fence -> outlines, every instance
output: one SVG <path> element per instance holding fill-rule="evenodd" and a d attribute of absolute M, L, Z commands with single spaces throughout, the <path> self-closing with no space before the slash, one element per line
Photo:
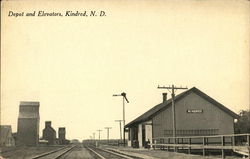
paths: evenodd
<path fill-rule="evenodd" d="M 180 150 L 187 150 L 190 155 L 192 150 L 202 150 L 202 153 L 204 157 L 206 155 L 206 151 L 211 150 L 220 150 L 222 158 L 225 158 L 225 150 L 231 150 L 237 153 L 239 153 L 245 156 L 250 156 L 250 149 L 249 145 L 250 141 L 250 134 L 234 134 L 232 135 L 226 135 L 204 136 L 193 136 L 171 137 L 163 137 L 153 138 L 153 143 L 150 145 L 155 149 L 165 149 L 169 151 L 171 149 L 177 152 Z"/>
<path fill-rule="evenodd" d="M 86 144 L 98 146 L 100 145 L 104 145 L 117 146 L 124 146 L 123 140 L 115 139 L 111 139 L 109 140 L 86 140 L 82 143 Z M 125 145 L 127 145 L 127 141 L 126 139 Z"/>

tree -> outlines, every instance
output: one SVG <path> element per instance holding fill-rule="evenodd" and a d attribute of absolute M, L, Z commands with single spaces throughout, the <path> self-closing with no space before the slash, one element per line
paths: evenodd
<path fill-rule="evenodd" d="M 250 110 L 243 110 L 239 113 L 239 117 L 240 116 L 235 124 L 235 133 L 238 134 L 246 133 L 250 133 Z"/>

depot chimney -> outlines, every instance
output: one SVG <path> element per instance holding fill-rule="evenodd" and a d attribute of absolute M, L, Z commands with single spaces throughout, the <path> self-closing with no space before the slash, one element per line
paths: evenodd
<path fill-rule="evenodd" d="M 162 93 L 163 97 L 163 102 L 167 101 L 167 93 Z"/>

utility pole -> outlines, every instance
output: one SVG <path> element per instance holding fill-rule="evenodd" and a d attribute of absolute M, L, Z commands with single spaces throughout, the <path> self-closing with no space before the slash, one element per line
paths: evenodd
<path fill-rule="evenodd" d="M 173 125 L 172 123 L 173 127 L 173 136 L 174 144 L 176 144 L 176 121 L 175 106 L 175 90 L 182 89 L 188 89 L 187 87 L 183 88 L 185 87 L 175 87 L 174 85 L 166 87 L 164 86 L 159 86 L 159 84 L 157 88 L 160 89 L 164 89 L 171 90 L 172 100 L 172 119 Z M 176 152 L 176 149 L 175 150 Z"/>
<path fill-rule="evenodd" d="M 100 132 L 103 130 L 98 129 L 100 130 L 96 130 L 99 132 L 99 142 L 100 140 Z"/>
<path fill-rule="evenodd" d="M 106 130 L 107 128 L 107 138 L 109 144 L 109 129 L 113 128 L 111 127 L 105 127 Z"/>
<path fill-rule="evenodd" d="M 96 142 L 96 146 L 99 146 L 100 144 L 100 132 L 103 130 L 98 129 L 100 130 L 96 130 L 99 132 L 99 138 L 97 144 Z"/>
<path fill-rule="evenodd" d="M 123 98 L 123 142 L 125 148 L 125 99 L 127 103 L 129 103 L 128 98 L 127 100 L 126 93 L 124 92 L 120 94 L 115 94 L 112 96 L 122 96 Z"/>
<path fill-rule="evenodd" d="M 94 140 L 93 141 L 93 136 L 90 136 L 90 144 L 93 144 Z"/>
<path fill-rule="evenodd" d="M 93 133 L 93 138 L 95 141 L 95 133 Z"/>
<path fill-rule="evenodd" d="M 115 122 L 119 122 L 120 130 L 120 138 L 122 141 L 122 133 L 121 122 L 124 120 L 115 120 Z"/>

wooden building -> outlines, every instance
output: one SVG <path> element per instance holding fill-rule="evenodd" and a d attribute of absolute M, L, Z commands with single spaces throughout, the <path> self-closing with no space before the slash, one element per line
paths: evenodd
<path fill-rule="evenodd" d="M 176 136 L 198 136 L 209 135 L 230 134 L 234 134 L 234 120 L 239 116 L 233 112 L 226 107 L 196 88 L 194 87 L 180 94 L 175 97 L 175 103 L 176 125 Z M 152 144 L 152 138 L 161 137 L 172 137 L 173 133 L 172 108 L 172 99 L 166 100 L 166 93 L 163 98 L 163 102 L 157 105 L 126 125 L 125 127 L 128 131 L 128 146 L 132 146 L 136 143 L 141 147 L 145 146 L 145 141 L 150 141 Z"/>
<path fill-rule="evenodd" d="M 11 125 L 0 125 L 0 147 L 6 147 L 15 146 L 15 140 L 12 134 L 12 130 Z"/>
<path fill-rule="evenodd" d="M 36 146 L 38 145 L 39 139 L 39 124 L 40 120 L 39 111 L 39 106 L 40 106 L 39 102 L 20 102 L 19 113 L 18 119 L 17 138 L 17 145 Z"/>

